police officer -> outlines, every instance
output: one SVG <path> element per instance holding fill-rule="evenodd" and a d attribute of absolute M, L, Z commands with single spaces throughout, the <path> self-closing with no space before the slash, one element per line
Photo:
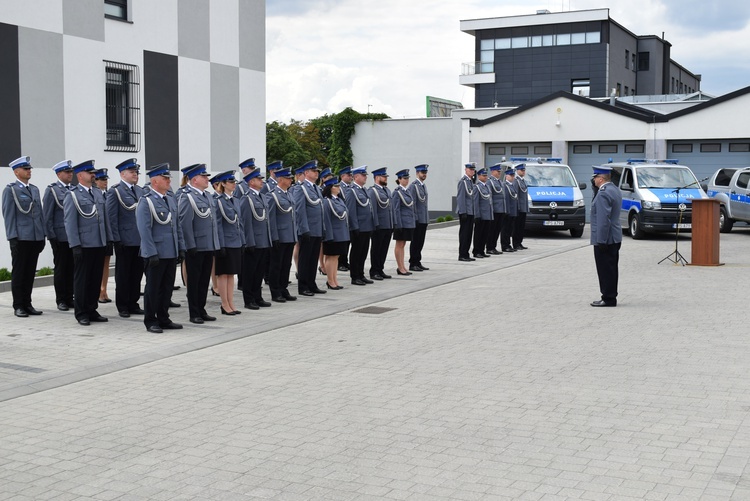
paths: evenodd
<path fill-rule="evenodd" d="M 361 286 L 374 283 L 365 277 L 364 268 L 372 232 L 375 227 L 375 217 L 370 198 L 364 186 L 367 178 L 367 165 L 352 169 L 353 181 L 352 188 L 346 193 L 346 202 L 351 234 L 351 244 L 349 260 L 351 284 Z"/>
<path fill-rule="evenodd" d="M 346 166 L 338 170 L 340 185 L 339 197 L 345 204 L 353 181 L 351 171 L 353 166 Z M 350 243 L 348 239 L 344 245 L 343 251 L 338 260 L 338 271 L 344 272 L 349 271 L 349 262 L 348 258 Z"/>
<path fill-rule="evenodd" d="M 144 314 L 138 303 L 140 294 L 141 281 L 144 269 L 144 261 L 139 255 L 141 240 L 140 234 L 136 223 L 136 208 L 145 191 L 138 184 L 140 166 L 135 158 L 131 158 L 122 162 L 116 166 L 120 176 L 120 182 L 109 188 L 106 200 L 107 215 L 112 234 L 116 256 L 115 273 L 115 303 L 120 316 L 126 318 L 133 314 Z M 152 182 L 154 178 L 149 176 Z"/>
<path fill-rule="evenodd" d="M 458 182 L 456 200 L 457 206 L 456 210 L 459 216 L 459 261 L 476 261 L 469 254 L 469 249 L 472 242 L 472 237 L 474 222 L 474 211 L 473 199 L 475 186 L 472 179 L 476 171 L 476 163 L 472 162 L 465 165 L 465 173 Z"/>
<path fill-rule="evenodd" d="M 324 232 L 324 216 L 322 192 L 316 183 L 319 173 L 317 160 L 312 160 L 299 167 L 296 171 L 304 173 L 304 180 L 293 193 L 295 211 L 299 241 L 298 293 L 303 296 L 312 296 L 316 294 L 323 294 L 327 292 L 319 288 L 315 281 L 320 250 Z"/>
<path fill-rule="evenodd" d="M 95 178 L 94 160 L 88 160 L 75 166 L 74 171 L 79 185 L 68 193 L 64 201 L 64 220 L 69 242 L 74 258 L 74 295 L 75 317 L 80 325 L 88 326 L 92 322 L 107 322 L 107 318 L 100 315 L 97 310 L 104 260 L 107 244 L 113 240 L 106 216 L 105 200 L 100 190 L 92 186 Z"/>
<path fill-rule="evenodd" d="M 236 315 L 242 313 L 234 306 L 234 277 L 241 272 L 242 250 L 245 244 L 245 237 L 240 216 L 240 199 L 234 197 L 233 194 L 238 183 L 234 175 L 236 171 L 232 170 L 217 175 L 210 181 L 217 189 L 216 199 L 218 237 L 220 248 L 216 255 L 214 263 L 218 291 L 221 298 L 221 313 L 227 315 Z"/>
<path fill-rule="evenodd" d="M 514 185 L 515 171 L 510 164 L 505 171 L 505 203 L 506 213 L 503 224 L 501 234 L 501 244 L 503 252 L 515 252 L 515 250 L 511 245 L 511 238 L 515 225 L 515 219 L 517 214 L 518 202 L 518 195 Z"/>
<path fill-rule="evenodd" d="M 502 178 L 504 167 L 500 164 L 496 164 L 490 167 L 490 173 L 489 184 L 492 193 L 493 219 L 490 229 L 487 244 L 487 254 L 494 255 L 499 255 L 503 252 L 497 248 L 503 223 L 506 215 L 505 202 L 506 195 L 505 190 L 505 184 Z"/>
<path fill-rule="evenodd" d="M 239 164 L 243 178 L 256 169 L 255 160 L 254 158 L 250 158 L 245 160 Z M 248 194 L 249 190 L 246 182 L 242 181 L 241 182 L 237 182 L 237 186 L 233 193 L 233 197 L 241 199 Z"/>
<path fill-rule="evenodd" d="M 270 255 L 269 272 L 269 284 L 273 301 L 282 303 L 297 300 L 296 296 L 292 296 L 288 291 L 289 277 L 294 246 L 297 240 L 297 226 L 294 208 L 294 201 L 289 191 L 292 181 L 292 175 L 289 169 L 280 169 L 275 171 L 277 183 L 273 190 L 265 194 L 265 201 L 268 214 L 273 248 Z"/>
<path fill-rule="evenodd" d="M 261 194 L 264 195 L 274 190 L 278 184 L 276 171 L 277 171 L 283 168 L 283 161 L 279 160 L 276 160 L 267 165 L 266 169 L 268 176 L 268 180 L 264 183 Z"/>
<path fill-rule="evenodd" d="M 619 217 L 622 204 L 622 196 L 619 188 L 611 183 L 612 166 L 603 165 L 594 167 L 594 176 L 593 181 L 597 189 L 591 208 L 591 231 L 590 242 L 594 247 L 594 254 L 600 289 L 601 299 L 590 303 L 595 307 L 615 307 L 617 303 L 619 273 L 618 269 L 620 248 L 622 239 L 622 231 Z"/>
<path fill-rule="evenodd" d="M 391 199 L 391 193 L 387 186 L 388 175 L 384 167 L 372 171 L 375 184 L 368 190 L 375 219 L 375 228 L 371 237 L 370 260 L 371 266 L 369 271 L 370 279 L 377 280 L 389 279 L 392 277 L 384 272 L 384 267 L 393 231 L 394 214 Z"/>
<path fill-rule="evenodd" d="M 218 232 L 215 206 L 213 197 L 206 192 L 209 185 L 209 175 L 204 164 L 198 164 L 186 173 L 189 180 L 187 189 L 178 200 L 178 208 L 179 222 L 185 244 L 186 252 L 187 298 L 188 302 L 190 322 L 201 325 L 205 321 L 215 321 L 216 317 L 208 315 L 205 308 L 214 254 L 219 248 Z"/>
<path fill-rule="evenodd" d="M 32 168 L 29 156 L 23 156 L 9 163 L 17 180 L 7 185 L 2 194 L 2 208 L 6 231 L 6 236 L 10 245 L 12 261 L 11 286 L 14 314 L 18 317 L 27 317 L 31 315 L 41 315 L 42 311 L 36 309 L 32 306 L 31 299 L 38 257 L 45 245 L 44 215 L 39 191 L 37 187 L 29 183 Z"/>
<path fill-rule="evenodd" d="M 491 256 L 485 252 L 493 215 L 492 197 L 491 188 L 487 185 L 488 173 L 486 168 L 480 168 L 477 173 L 477 182 L 473 192 L 474 216 L 475 228 L 474 226 L 473 255 L 474 258 L 487 258 Z"/>
<path fill-rule="evenodd" d="M 63 205 L 65 197 L 70 189 L 72 189 L 73 168 L 71 160 L 65 160 L 56 164 L 53 169 L 59 180 L 47 186 L 43 199 L 43 206 L 46 234 L 53 252 L 54 272 L 54 286 L 57 306 L 60 311 L 67 311 L 74 307 L 73 298 L 73 277 L 74 265 L 73 256 L 69 246 L 67 234 L 65 230 Z"/>
<path fill-rule="evenodd" d="M 262 176 L 260 170 L 253 170 L 243 178 L 248 187 L 248 194 L 240 200 L 240 213 L 242 220 L 242 226 L 245 236 L 245 246 L 242 262 L 242 274 L 244 307 L 251 310 L 257 310 L 261 307 L 270 307 L 271 303 L 264 300 L 262 294 L 263 277 L 267 274 L 271 244 L 271 233 L 267 209 L 263 198 L 260 194 L 263 184 Z"/>
<path fill-rule="evenodd" d="M 529 210 L 528 189 L 524 178 L 526 171 L 525 163 L 516 166 L 517 175 L 514 184 L 518 198 L 518 210 L 514 225 L 512 237 L 512 247 L 516 250 L 523 250 L 528 249 L 523 244 L 525 229 L 526 216 Z"/>
<path fill-rule="evenodd" d="M 416 224 L 409 250 L 410 255 L 409 262 L 409 270 L 418 272 L 430 270 L 422 264 L 422 251 L 424 246 L 427 228 L 429 221 L 428 196 L 427 188 L 424 182 L 427 177 L 429 164 L 422 164 L 415 166 L 416 178 L 409 186 L 409 191 L 415 203 Z"/>
<path fill-rule="evenodd" d="M 114 252 L 113 249 L 113 242 L 108 242 L 106 247 L 100 286 L 100 291 L 98 301 L 100 303 L 108 303 L 112 302 L 107 293 L 110 264 L 110 259 Z M 104 168 L 94 170 L 95 177 L 94 180 L 94 185 L 102 194 L 106 206 L 108 183 L 108 169 Z"/>
<path fill-rule="evenodd" d="M 182 329 L 182 325 L 171 321 L 169 314 L 170 299 L 175 277 L 176 262 L 184 256 L 184 242 L 179 231 L 177 205 L 173 196 L 168 195 L 171 175 L 168 162 L 154 166 L 146 172 L 151 181 L 151 191 L 138 199 L 135 216 L 139 239 L 139 253 L 145 264 L 146 285 L 144 291 L 144 323 L 148 332 L 162 333 L 164 329 Z"/>
<path fill-rule="evenodd" d="M 410 174 L 409 169 L 404 169 L 396 173 L 397 179 L 397 186 L 394 190 L 392 196 L 394 219 L 394 232 L 393 237 L 395 241 L 394 250 L 394 255 L 397 265 L 397 275 L 410 275 L 413 273 L 405 268 L 405 248 L 406 242 L 412 240 L 416 223 L 415 200 L 412 196 L 412 191 L 408 190 L 408 185 Z"/>

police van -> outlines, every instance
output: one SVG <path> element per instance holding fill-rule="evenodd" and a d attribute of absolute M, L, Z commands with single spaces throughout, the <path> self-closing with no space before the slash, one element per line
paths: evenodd
<path fill-rule="evenodd" d="M 606 164 L 613 167 L 612 183 L 620 188 L 622 195 L 621 225 L 633 239 L 642 239 L 649 233 L 691 230 L 692 214 L 692 200 L 698 198 L 708 198 L 690 167 L 678 165 L 678 160 L 629 159 L 625 162 L 619 162 Z"/>
<path fill-rule="evenodd" d="M 563 158 L 541 158 L 511 157 L 511 164 L 525 163 L 526 174 L 524 179 L 528 188 L 529 211 L 526 217 L 525 229 L 532 229 L 569 230 L 572 237 L 577 238 L 582 236 L 585 225 L 585 205 L 582 190 L 586 189 L 586 183 L 579 184 L 569 166 L 561 163 Z"/>

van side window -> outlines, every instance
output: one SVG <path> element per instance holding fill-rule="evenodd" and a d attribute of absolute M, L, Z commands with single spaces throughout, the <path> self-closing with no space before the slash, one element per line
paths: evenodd
<path fill-rule="evenodd" d="M 622 173 L 621 169 L 615 168 L 612 171 L 611 177 L 611 181 L 614 186 L 618 186 L 618 188 L 620 184 L 620 180 Z"/>
<path fill-rule="evenodd" d="M 729 186 L 732 177 L 736 169 L 721 169 L 717 174 L 715 180 L 715 184 L 718 186 Z"/>
<path fill-rule="evenodd" d="M 738 177 L 737 182 L 737 186 L 740 188 L 747 189 L 748 187 L 748 183 L 750 180 L 750 172 L 742 172 Z"/>
<path fill-rule="evenodd" d="M 634 186 L 633 179 L 633 173 L 631 169 L 624 169 L 622 175 L 622 179 L 621 186 L 627 184 L 629 185 L 631 190 L 632 190 Z"/>

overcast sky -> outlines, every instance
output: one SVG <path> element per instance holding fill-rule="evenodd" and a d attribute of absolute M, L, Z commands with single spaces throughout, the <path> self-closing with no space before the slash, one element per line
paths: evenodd
<path fill-rule="evenodd" d="M 605 8 L 606 4 L 593 0 L 541 0 L 536 3 L 518 0 L 295 0 L 267 0 L 267 121 L 307 120 L 327 113 L 336 113 L 349 106 L 360 112 L 383 112 L 394 118 L 425 116 L 425 97 L 429 95 L 462 102 L 466 108 L 473 108 L 473 89 L 458 84 L 461 63 L 474 61 L 473 37 L 460 31 L 459 20 L 531 14 L 542 8 L 552 12 Z M 703 0 L 620 0 L 610 7 L 610 17 L 637 35 L 663 35 L 672 45 L 672 59 L 692 71 L 702 75 L 702 91 L 718 96 L 750 85 L 750 25 L 750 3 L 745 0 L 725 0 L 710 2 Z"/>

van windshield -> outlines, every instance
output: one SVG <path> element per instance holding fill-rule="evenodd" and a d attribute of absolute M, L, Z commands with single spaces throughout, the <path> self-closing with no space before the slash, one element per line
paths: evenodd
<path fill-rule="evenodd" d="M 696 188 L 700 187 L 694 175 L 688 168 L 682 167 L 643 167 L 637 169 L 638 187 L 643 188 L 680 188 L 685 187 Z"/>
<path fill-rule="evenodd" d="M 528 186 L 537 187 L 569 187 L 576 186 L 575 179 L 568 166 L 563 166 L 547 165 L 543 166 L 539 165 L 532 165 L 526 164 L 526 172 L 525 181 Z"/>

